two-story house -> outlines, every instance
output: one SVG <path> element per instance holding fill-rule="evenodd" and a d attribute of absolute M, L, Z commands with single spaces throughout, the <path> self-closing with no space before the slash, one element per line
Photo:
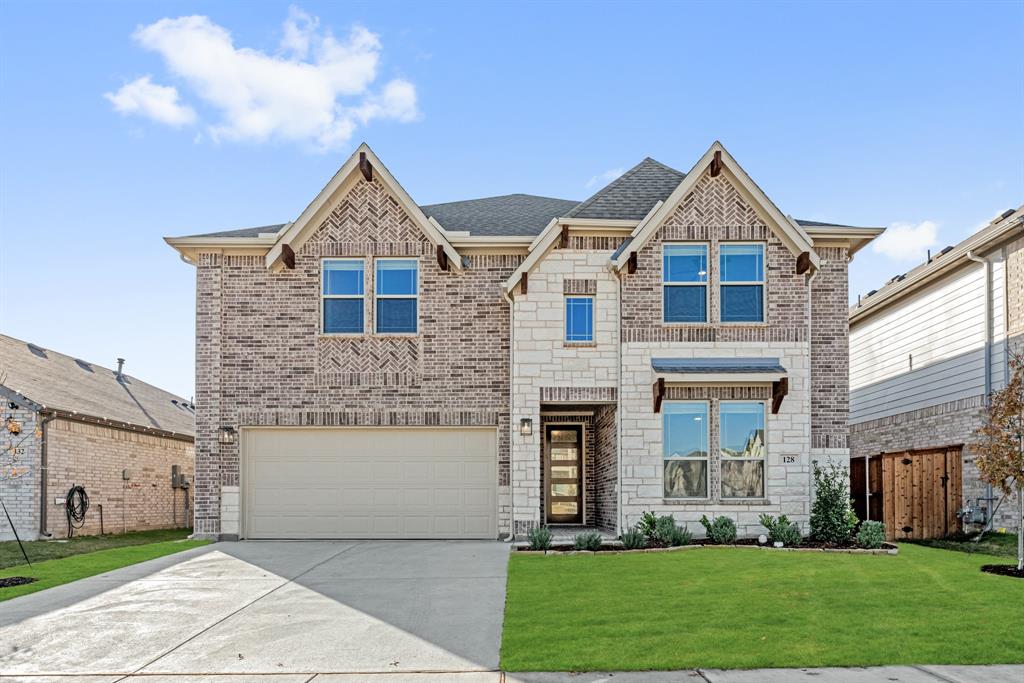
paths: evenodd
<path fill-rule="evenodd" d="M 283 225 L 167 239 L 197 270 L 197 430 L 195 524 L 198 535 L 216 538 L 499 538 L 541 525 L 591 526 L 616 535 L 649 510 L 671 514 L 697 532 L 702 514 L 732 516 L 743 535 L 761 534 L 758 515 L 785 513 L 807 529 L 812 460 L 848 460 L 848 384 L 847 263 L 880 230 L 795 220 L 778 209 L 718 142 L 686 174 L 648 158 L 583 202 L 519 195 L 418 206 L 367 145 L 360 146 L 296 220 Z"/>
<path fill-rule="evenodd" d="M 1010 373 L 1009 353 L 1024 350 L 1024 207 L 1007 211 L 961 243 L 928 255 L 927 261 L 860 298 L 850 310 L 851 450 L 851 486 L 859 516 L 884 521 L 891 538 L 943 537 L 971 524 L 1015 528 L 1018 503 L 981 479 L 970 447 L 974 430 L 981 425 L 988 395 L 1006 385 Z"/>

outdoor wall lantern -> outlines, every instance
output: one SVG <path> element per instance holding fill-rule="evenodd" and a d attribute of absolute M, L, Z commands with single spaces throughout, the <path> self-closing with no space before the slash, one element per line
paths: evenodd
<path fill-rule="evenodd" d="M 237 432 L 233 427 L 225 426 L 221 428 L 218 439 L 218 442 L 223 445 L 228 445 L 236 443 L 237 437 Z"/>
<path fill-rule="evenodd" d="M 531 436 L 533 432 L 533 424 L 531 418 L 522 418 L 520 421 L 520 434 L 523 436 Z"/>

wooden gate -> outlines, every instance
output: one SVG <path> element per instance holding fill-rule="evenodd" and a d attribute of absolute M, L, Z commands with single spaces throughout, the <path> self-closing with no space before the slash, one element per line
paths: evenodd
<path fill-rule="evenodd" d="M 887 536 L 894 540 L 936 538 L 945 537 L 959 530 L 959 520 L 956 514 L 961 503 L 961 445 L 937 449 L 883 454 L 881 460 L 883 515 Z"/>

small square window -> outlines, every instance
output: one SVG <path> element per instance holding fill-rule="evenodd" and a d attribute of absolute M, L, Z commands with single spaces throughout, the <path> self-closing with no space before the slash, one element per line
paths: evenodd
<path fill-rule="evenodd" d="M 565 340 L 569 342 L 593 342 L 594 338 L 593 329 L 593 307 L 594 301 L 592 297 L 566 297 L 565 302 L 565 318 L 566 322 L 565 335 Z"/>

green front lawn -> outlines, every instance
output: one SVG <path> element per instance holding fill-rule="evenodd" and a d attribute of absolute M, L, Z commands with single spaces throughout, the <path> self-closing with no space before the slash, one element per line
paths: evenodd
<path fill-rule="evenodd" d="M 130 545 L 34 563 L 31 567 L 24 564 L 0 569 L 0 578 L 16 576 L 37 578 L 34 583 L 0 589 L 0 602 L 23 595 L 141 562 L 205 545 L 207 541 L 172 540 Z"/>
<path fill-rule="evenodd" d="M 985 534 L 977 543 L 966 536 L 957 536 L 944 539 L 930 539 L 910 542 L 930 547 L 963 552 L 988 554 L 1011 558 L 1017 558 L 1017 534 L 990 532 Z"/>
<path fill-rule="evenodd" d="M 1024 663 L 1024 580 L 980 573 L 981 564 L 1006 562 L 991 556 L 961 553 L 903 544 L 897 556 L 773 552 L 753 549 L 711 548 L 664 553 L 557 556 L 512 555 L 510 564 L 500 667 L 512 671 L 603 671 L 661 669 L 852 666 L 891 664 L 965 664 Z"/>
<path fill-rule="evenodd" d="M 71 539 L 61 539 L 32 541 L 23 543 L 29 560 L 33 563 L 114 548 L 155 543 L 159 542 L 186 539 L 193 530 L 186 528 L 165 529 L 98 536 L 75 536 Z M 0 569 L 25 563 L 24 557 L 16 541 L 0 541 Z"/>

